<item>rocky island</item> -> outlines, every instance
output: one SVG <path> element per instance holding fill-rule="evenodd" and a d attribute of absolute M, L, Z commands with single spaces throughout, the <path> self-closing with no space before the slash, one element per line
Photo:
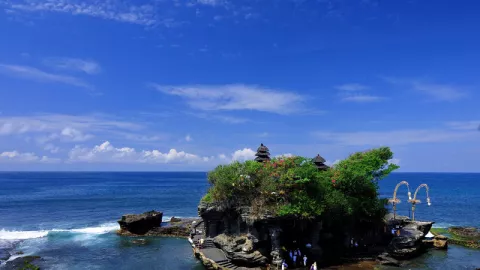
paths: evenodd
<path fill-rule="evenodd" d="M 202 220 L 196 224 L 191 240 L 196 255 L 208 269 L 259 269 L 280 267 L 285 263 L 291 268 L 309 266 L 314 263 L 323 266 L 355 261 L 372 260 L 382 264 L 400 266 L 403 261 L 419 255 L 442 239 L 433 239 L 429 242 L 425 237 L 434 223 L 413 221 L 405 217 L 394 217 L 387 214 L 386 206 L 387 201 L 379 198 L 377 182 L 399 167 L 389 162 L 393 155 L 389 148 L 384 147 L 354 154 L 332 167 L 325 166 L 325 160 L 319 155 L 313 159 L 300 157 L 288 157 L 270 158 L 269 149 L 262 144 L 258 149 L 255 161 L 238 162 L 219 166 L 208 174 L 210 188 L 198 206 L 198 212 Z"/>

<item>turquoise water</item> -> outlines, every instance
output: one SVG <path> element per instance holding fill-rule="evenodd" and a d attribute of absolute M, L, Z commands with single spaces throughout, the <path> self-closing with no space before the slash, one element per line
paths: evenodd
<path fill-rule="evenodd" d="M 184 239 L 166 238 L 148 238 L 145 246 L 132 243 L 130 238 L 119 237 L 114 232 L 118 227 L 116 221 L 122 214 L 146 212 L 153 209 L 163 211 L 165 219 L 172 216 L 183 217 L 191 217 L 196 216 L 198 202 L 207 189 L 206 173 L 35 173 L 0 173 L 0 247 L 13 247 L 13 252 L 22 251 L 26 254 L 33 254 L 43 256 L 45 269 L 204 269 L 194 258 L 188 242 Z M 394 174 L 381 182 L 381 196 L 390 198 L 396 184 L 403 179 L 409 181 L 413 190 L 421 183 L 430 184 L 431 207 L 421 204 L 417 207 L 416 217 L 421 220 L 434 220 L 439 227 L 458 225 L 480 226 L 480 174 Z M 453 246 L 447 252 L 433 251 L 413 261 L 409 269 L 474 269 L 480 266 L 480 252 Z M 406 203 L 407 193 L 404 186 L 399 191 L 399 197 L 404 202 L 398 205 L 398 214 L 409 215 L 410 205 Z M 426 196 L 423 190 L 418 196 L 424 201 Z"/>

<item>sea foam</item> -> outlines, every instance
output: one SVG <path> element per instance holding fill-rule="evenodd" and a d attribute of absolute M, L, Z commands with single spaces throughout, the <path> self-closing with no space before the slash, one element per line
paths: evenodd
<path fill-rule="evenodd" d="M 58 229 L 35 231 L 15 231 L 3 230 L 5 229 L 0 230 L 0 240 L 23 240 L 39 238 L 45 237 L 52 233 L 60 232 L 76 234 L 103 234 L 115 231 L 119 228 L 118 224 L 111 222 L 113 223 L 108 223 L 102 224 L 98 226 L 93 227 L 89 227 L 74 229 Z"/>

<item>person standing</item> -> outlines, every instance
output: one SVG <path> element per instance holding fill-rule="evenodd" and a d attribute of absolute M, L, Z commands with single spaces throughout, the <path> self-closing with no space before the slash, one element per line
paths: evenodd
<path fill-rule="evenodd" d="M 281 266 L 282 268 L 280 269 L 285 270 L 289 267 L 288 266 L 283 259 Z"/>
<path fill-rule="evenodd" d="M 297 250 L 294 250 L 293 253 L 293 260 L 294 268 L 296 266 L 297 262 Z"/>
<path fill-rule="evenodd" d="M 307 264 L 307 257 L 305 254 L 303 257 L 303 264 L 306 268 Z"/>

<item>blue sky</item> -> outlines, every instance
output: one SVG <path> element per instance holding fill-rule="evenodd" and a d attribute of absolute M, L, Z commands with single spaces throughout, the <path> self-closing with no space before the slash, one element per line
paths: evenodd
<path fill-rule="evenodd" d="M 274 155 L 287 154 L 313 156 L 319 153 L 332 163 L 354 152 L 384 145 L 391 147 L 402 171 L 453 172 L 480 172 L 480 114 L 479 103 L 480 67 L 480 4 L 475 1 L 273 0 L 157 0 L 127 1 L 49 0 L 0 0 L 0 170 L 208 170 L 221 163 L 251 158 L 260 143 L 265 143 Z"/>

